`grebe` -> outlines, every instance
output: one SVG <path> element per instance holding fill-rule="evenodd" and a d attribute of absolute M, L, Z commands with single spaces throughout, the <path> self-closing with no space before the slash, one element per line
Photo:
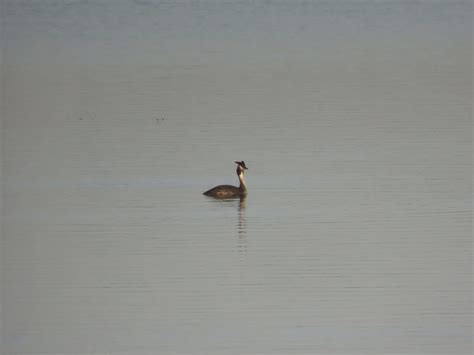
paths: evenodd
<path fill-rule="evenodd" d="M 230 185 L 220 185 L 213 188 L 203 193 L 205 195 L 210 196 L 216 198 L 235 198 L 239 197 L 242 198 L 247 195 L 247 188 L 245 184 L 244 177 L 244 170 L 248 170 L 244 162 L 245 161 L 239 161 L 241 162 L 236 161 L 237 167 L 236 172 L 238 176 L 240 182 L 239 187 L 234 186 Z"/>

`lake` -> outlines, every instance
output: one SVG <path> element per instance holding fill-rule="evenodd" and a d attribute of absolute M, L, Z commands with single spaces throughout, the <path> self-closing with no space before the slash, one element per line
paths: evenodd
<path fill-rule="evenodd" d="M 472 352 L 472 7 L 471 1 L 146 1 L 53 1 L 6 0 L 2 2 L 2 127 L 1 352 L 5 354 L 428 354 L 468 354 Z M 249 193 L 245 200 L 215 200 L 201 193 L 218 184 L 238 184 L 234 165 L 244 159 Z"/>

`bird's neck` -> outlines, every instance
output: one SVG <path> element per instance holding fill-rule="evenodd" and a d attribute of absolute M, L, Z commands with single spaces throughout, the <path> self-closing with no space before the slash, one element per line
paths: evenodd
<path fill-rule="evenodd" d="M 242 191 L 246 192 L 247 190 L 246 183 L 245 185 L 244 175 L 243 171 L 239 174 L 238 175 L 240 185 L 239 183 L 239 189 Z"/>

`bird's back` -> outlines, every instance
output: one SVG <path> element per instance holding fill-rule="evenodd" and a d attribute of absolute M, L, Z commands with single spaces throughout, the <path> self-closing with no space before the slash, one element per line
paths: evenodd
<path fill-rule="evenodd" d="M 242 192 L 238 187 L 230 185 L 219 185 L 203 193 L 205 195 L 213 197 L 222 198 L 227 198 L 238 197 L 242 195 Z"/>

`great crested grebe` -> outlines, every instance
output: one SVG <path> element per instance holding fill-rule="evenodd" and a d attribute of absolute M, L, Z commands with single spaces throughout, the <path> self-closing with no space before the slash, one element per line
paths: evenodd
<path fill-rule="evenodd" d="M 235 198 L 239 197 L 242 198 L 247 195 L 247 188 L 245 184 L 244 177 L 244 170 L 248 170 L 244 162 L 245 161 L 239 161 L 241 162 L 236 161 L 237 167 L 236 172 L 238 176 L 240 182 L 239 187 L 234 186 L 230 185 L 220 185 L 213 188 L 203 193 L 205 195 L 210 196 L 216 198 Z"/>

